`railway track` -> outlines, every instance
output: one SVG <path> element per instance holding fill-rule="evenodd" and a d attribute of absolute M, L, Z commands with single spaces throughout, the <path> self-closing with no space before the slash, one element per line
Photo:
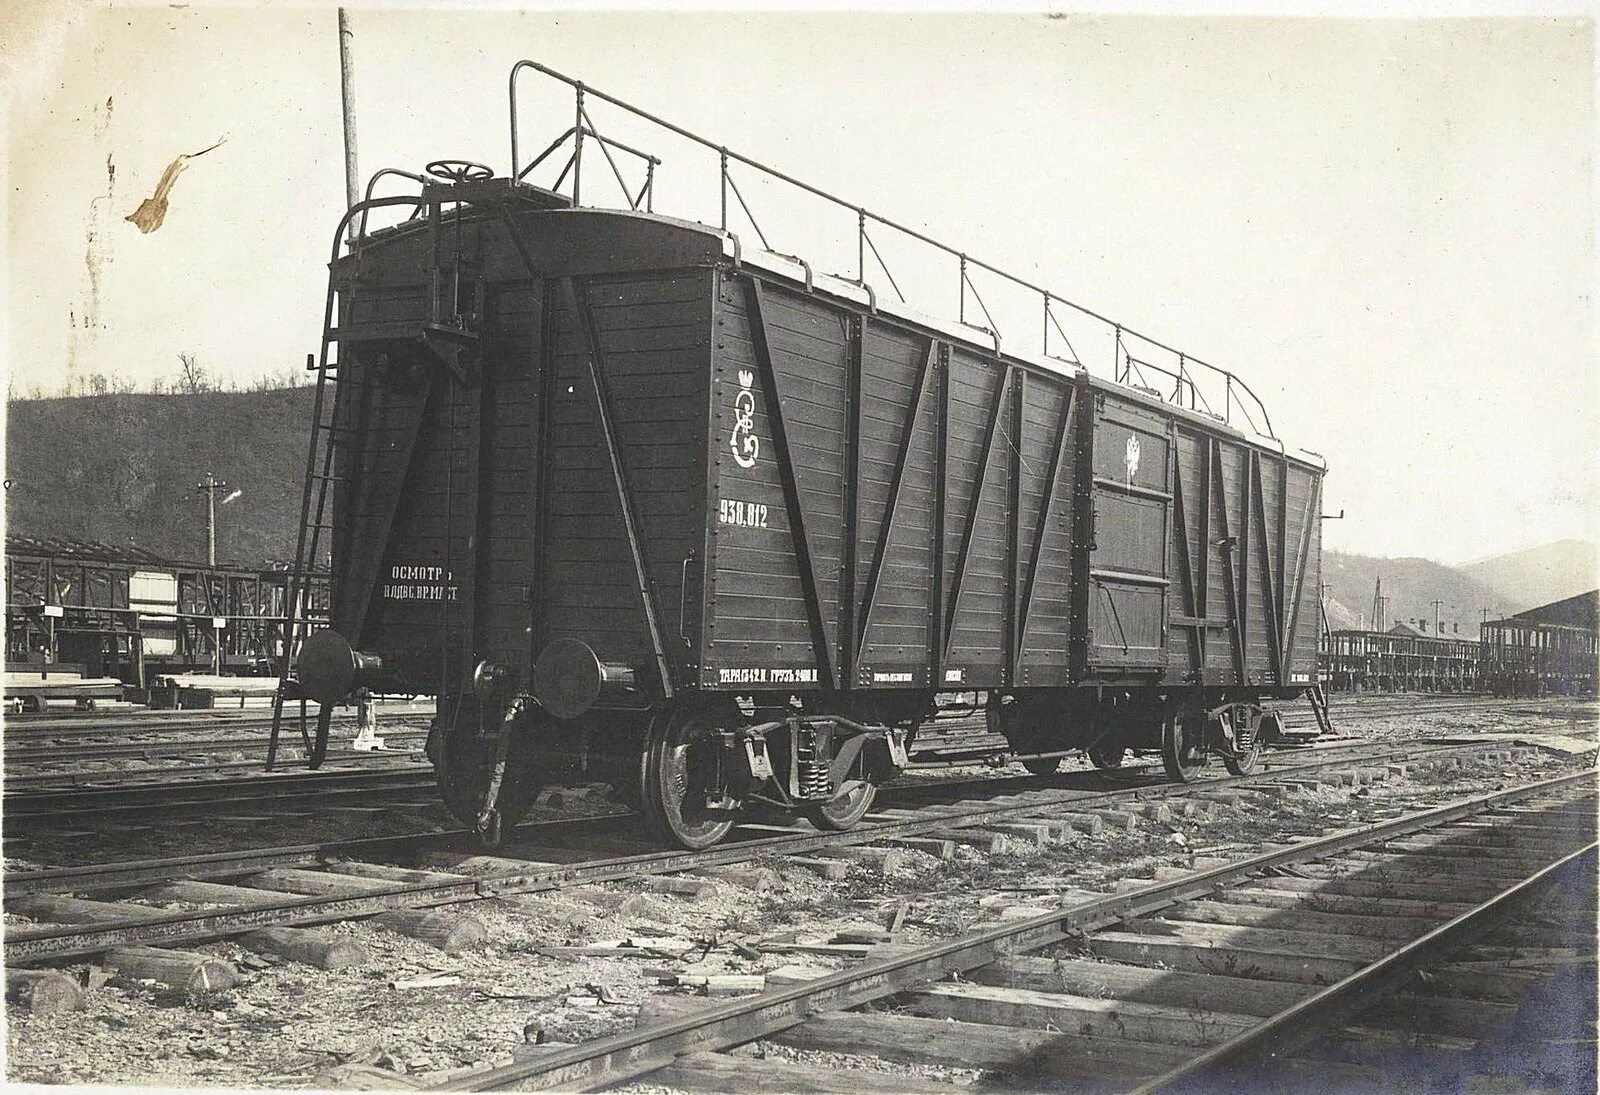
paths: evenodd
<path fill-rule="evenodd" d="M 368 766 L 410 762 L 421 756 L 420 750 L 412 748 L 391 748 L 386 734 L 384 750 L 372 753 L 331 745 L 324 767 L 313 771 L 297 765 L 281 765 L 272 773 L 265 771 L 261 760 L 218 760 L 208 757 L 193 763 L 162 766 L 139 766 L 111 770 L 49 771 L 14 774 L 7 771 L 5 779 L 6 803 L 32 796 L 76 791 L 145 793 L 165 787 L 213 786 L 246 792 L 258 781 L 283 775 L 312 780 L 343 765 Z M 280 750 L 280 756 L 293 754 L 287 745 Z"/>
<path fill-rule="evenodd" d="M 265 751 L 269 717 L 227 712 L 200 716 L 143 714 L 109 725 L 70 719 L 63 725 L 8 727 L 5 758 L 7 793 L 113 782 L 120 785 L 143 779 L 173 779 L 197 774 L 246 773 L 260 768 L 256 760 L 219 760 L 217 756 Z M 988 733 L 982 715 L 944 719 L 927 724 L 913 754 L 912 769 L 956 766 L 969 763 L 1004 764 L 1011 756 L 1005 739 Z M 1525 710 L 1532 701 L 1462 700 L 1446 697 L 1437 702 L 1359 703 L 1334 711 L 1337 720 L 1356 722 L 1416 711 Z M 427 736 L 423 728 L 391 725 L 381 732 L 390 749 L 416 750 Z M 105 771 L 85 770 L 78 766 L 134 759 L 180 763 Z M 384 719 L 420 718 L 431 714 L 431 705 L 385 708 Z M 1310 715 L 1290 719 L 1290 732 L 1314 728 Z M 285 741 L 286 763 L 291 763 L 297 740 L 291 729 Z M 348 731 L 354 726 L 351 716 L 336 716 L 335 726 Z M 352 760 L 365 755 L 336 750 L 333 760 Z M 228 735 L 187 736 L 216 730 L 225 725 Z"/>
<path fill-rule="evenodd" d="M 209 765 L 76 773 L 69 779 L 58 773 L 6 774 L 6 818 L 12 832 L 24 832 L 59 819 L 78 825 L 119 817 L 151 816 L 170 812 L 184 817 L 184 811 L 220 804 L 231 809 L 299 799 L 307 802 L 319 796 L 330 800 L 364 791 L 410 790 L 435 787 L 431 772 L 419 768 L 420 751 L 388 748 L 382 753 L 331 752 L 329 761 L 361 764 L 361 773 L 331 766 L 317 771 L 293 770 L 280 773 L 263 773 L 256 761 L 217 762 Z M 422 735 L 391 731 L 385 739 L 420 746 Z M 988 776 L 981 782 L 997 789 L 1010 785 Z M 1153 769 L 1130 764 L 1128 773 L 1146 773 Z M 236 777 L 204 778 L 217 772 L 239 772 Z M 1033 777 L 1018 777 L 1018 786 L 1026 786 Z"/>
<path fill-rule="evenodd" d="M 1385 697 L 1380 700 L 1354 700 L 1330 704 L 1330 717 L 1336 731 L 1344 724 L 1358 724 L 1413 714 L 1443 714 L 1502 711 L 1517 714 L 1546 707 L 1540 700 L 1442 696 Z M 1010 750 L 1003 736 L 991 734 L 981 713 L 965 716 L 949 716 L 925 725 L 918 740 L 916 754 L 923 767 L 960 765 L 966 763 L 1003 762 Z M 1268 708 L 1285 714 L 1285 730 L 1289 735 L 1317 734 L 1315 718 L 1304 705 L 1268 704 Z M 1578 717 L 1593 718 L 1593 705 L 1576 706 Z M 1575 708 L 1571 701 L 1550 705 L 1564 709 Z"/>
<path fill-rule="evenodd" d="M 458 1074 L 436 1089 L 593 1089 L 638 1078 L 689 1091 L 788 1090 L 859 1092 L 955 1092 L 962 1087 L 921 1074 L 852 1068 L 834 1055 L 824 1068 L 803 1058 L 816 1053 L 981 1071 L 1006 1087 L 1153 1091 L 1421 1089 L 1470 1077 L 1479 1045 L 1515 1025 L 1529 977 L 1467 948 L 1494 946 L 1494 932 L 1554 886 L 1594 875 L 1596 773 L 1588 770 L 1292 844 L 1270 847 L 1242 861 L 1208 864 L 1113 895 L 1095 895 L 946 941 L 866 960 L 856 967 L 495 1068 Z M 799 1051 L 793 1062 L 726 1052 L 755 1042 Z M 1573 931 L 1573 959 L 1593 970 L 1594 934 Z M 1573 1024 L 1586 1038 L 1592 1079 L 1593 1010 Z"/>
<path fill-rule="evenodd" d="M 743 825 L 729 843 L 697 853 L 643 848 L 627 818 L 554 822 L 521 826 L 488 877 L 398 866 L 425 852 L 467 847 L 467 834 L 457 831 L 278 847 L 177 858 L 10 872 L 3 879 L 7 911 L 38 921 L 7 928 L 7 965 L 26 966 L 101 953 L 113 948 L 210 940 L 272 927 L 297 927 L 403 910 L 429 910 L 495 897 L 544 893 L 571 886 L 734 865 L 766 857 L 814 857 L 852 848 L 867 849 L 956 841 L 994 848 L 1009 842 L 1046 843 L 1070 830 L 1097 830 L 1112 812 L 1162 819 L 1175 810 L 1227 808 L 1230 796 L 1268 794 L 1325 782 L 1352 784 L 1384 778 L 1389 766 L 1455 766 L 1474 758 L 1507 759 L 1513 750 L 1500 742 L 1470 745 L 1342 746 L 1290 755 L 1265 773 L 1180 784 L 1163 783 L 1153 769 L 1118 773 L 1119 786 L 1097 789 L 1045 787 L 972 801 L 968 785 L 951 784 L 944 794 L 961 793 L 960 801 L 940 801 L 937 786 L 911 790 L 915 808 L 885 807 L 849 833 L 819 832 L 803 825 Z"/>
<path fill-rule="evenodd" d="M 324 768 L 319 770 L 180 783 L 141 783 L 132 785 L 53 789 L 8 794 L 5 807 L 8 835 L 31 832 L 54 823 L 66 822 L 76 827 L 135 817 L 192 816 L 197 811 L 217 809 L 236 811 L 313 807 L 357 798 L 364 805 L 392 805 L 401 794 L 419 802 L 422 793 L 429 804 L 436 799 L 436 784 L 430 768 L 421 762 L 418 754 L 404 753 L 396 756 L 360 755 L 366 762 L 361 769 Z"/>
<path fill-rule="evenodd" d="M 270 694 L 250 699 L 262 701 L 245 707 L 177 708 L 161 709 L 132 704 L 110 709 L 104 708 L 86 710 L 55 708 L 42 711 L 8 714 L 8 724 L 39 730 L 72 730 L 87 727 L 106 727 L 116 729 L 135 729 L 144 723 L 157 723 L 163 726 L 191 723 L 198 725 L 241 719 L 270 725 Z M 404 696 L 378 696 L 375 701 L 381 713 L 407 716 L 433 713 L 433 701 Z M 311 714 L 316 712 L 316 701 L 307 701 Z"/>
<path fill-rule="evenodd" d="M 239 736 L 56 745 L 8 749 L 5 758 L 6 767 L 31 767 L 136 758 L 145 759 L 176 758 L 214 754 L 226 754 L 266 750 L 269 738 L 265 735 Z M 381 735 L 386 740 L 420 743 L 426 736 L 426 729 L 389 728 Z M 281 740 L 288 746 L 298 745 L 298 736 L 292 728 L 288 728 L 287 735 Z"/>

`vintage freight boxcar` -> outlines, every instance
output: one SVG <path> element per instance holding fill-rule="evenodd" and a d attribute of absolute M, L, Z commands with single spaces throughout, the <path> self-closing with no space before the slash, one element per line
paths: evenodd
<path fill-rule="evenodd" d="M 447 803 L 490 839 L 523 812 L 536 787 L 580 765 L 635 793 L 654 832 L 686 847 L 712 844 L 756 801 L 798 811 L 824 827 L 848 827 L 865 814 L 940 691 L 984 691 L 993 723 L 1026 754 L 1085 748 L 1097 764 L 1116 765 L 1128 750 L 1161 750 L 1173 778 L 1189 779 L 1213 752 L 1240 771 L 1255 765 L 1264 733 L 1260 700 L 1302 693 L 1315 674 L 1321 461 L 1236 424 L 1249 389 L 1218 369 L 1228 400 L 1215 415 L 1204 409 L 1194 359 L 1176 357 L 1170 394 L 1092 375 L 1080 362 L 1011 351 L 994 332 L 885 301 L 861 278 L 831 278 L 717 228 L 649 212 L 655 164 L 625 209 L 585 208 L 582 166 L 635 151 L 595 131 L 579 86 L 577 124 L 566 135 L 571 192 L 532 186 L 514 148 L 512 178 L 461 162 L 435 162 L 414 197 L 369 199 L 350 211 L 336 238 L 374 209 L 408 204 L 411 219 L 335 247 L 300 554 L 302 568 L 332 547 L 332 629 L 311 637 L 283 694 L 332 701 L 363 685 L 441 697 L 430 749 Z M 1120 374 L 1140 367 L 1117 328 Z M 868 224 L 896 226 L 851 205 L 866 247 Z M 720 155 L 725 197 L 730 160 L 759 167 L 704 141 Z M 971 263 L 959 255 L 964 305 Z"/>

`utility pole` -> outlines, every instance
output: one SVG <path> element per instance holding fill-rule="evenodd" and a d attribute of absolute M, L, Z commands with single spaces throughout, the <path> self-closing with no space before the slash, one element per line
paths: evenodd
<path fill-rule="evenodd" d="M 353 37 L 347 9 L 340 7 L 337 12 L 337 18 L 340 58 L 345 174 L 347 208 L 354 207 L 359 199 L 359 176 L 357 164 L 353 57 L 352 53 Z M 353 218 L 348 228 L 348 238 L 353 244 L 356 238 L 357 229 Z"/>
<path fill-rule="evenodd" d="M 1440 620 L 1440 609 L 1444 602 L 1440 599 L 1436 599 L 1430 602 L 1435 609 L 1434 622 L 1435 626 L 1434 631 L 1436 635 L 1441 633 Z"/>
<path fill-rule="evenodd" d="M 210 567 L 216 567 L 216 491 L 228 489 L 226 483 L 217 479 L 214 474 L 208 471 L 204 481 L 197 485 L 196 490 L 207 494 L 207 562 Z M 222 645 L 222 636 L 219 629 L 223 617 L 212 616 L 211 623 L 213 673 L 221 675 Z M 209 595 L 211 580 L 208 575 L 205 585 Z M 214 614 L 220 606 L 212 605 L 211 609 Z"/>
<path fill-rule="evenodd" d="M 207 493 L 207 538 L 208 548 L 207 557 L 208 565 L 215 567 L 216 563 L 216 491 L 228 489 L 226 483 L 216 479 L 213 473 L 208 472 L 204 481 L 196 485 L 196 491 Z"/>

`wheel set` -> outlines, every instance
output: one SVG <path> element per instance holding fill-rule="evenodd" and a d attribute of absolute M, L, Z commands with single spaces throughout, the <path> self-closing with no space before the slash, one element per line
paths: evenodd
<path fill-rule="evenodd" d="M 645 831 L 657 843 L 694 850 L 711 847 L 727 837 L 747 805 L 779 806 L 824 831 L 844 831 L 857 825 L 874 806 L 881 769 L 861 764 L 840 780 L 829 757 L 813 763 L 807 779 L 837 780 L 832 799 L 820 800 L 815 790 L 795 801 L 781 801 L 781 793 L 750 794 L 764 780 L 775 780 L 769 762 L 758 778 L 746 757 L 765 756 L 766 742 L 757 749 L 731 738 L 722 719 L 712 712 L 683 706 L 666 705 L 631 715 L 636 721 L 627 733 L 615 735 L 629 743 L 609 759 L 602 776 L 617 786 L 619 796 L 637 809 Z M 551 738 L 555 724 L 546 716 L 519 710 L 508 718 L 483 712 L 470 692 L 447 704 L 449 714 L 436 720 L 427 748 L 442 796 L 452 814 L 475 832 L 481 844 L 494 848 L 527 813 L 552 768 L 553 755 L 539 747 Z M 618 711 L 614 721 L 628 722 L 630 714 Z"/>
<path fill-rule="evenodd" d="M 634 725 L 606 773 L 623 798 L 638 809 L 646 833 L 658 843 L 694 850 L 709 848 L 728 837 L 747 804 L 781 808 L 824 831 L 845 831 L 857 825 L 875 805 L 882 768 L 858 764 L 841 778 L 829 756 L 802 761 L 784 732 L 800 733 L 798 719 L 791 730 L 777 723 L 735 739 L 725 724 L 735 720 L 710 710 L 669 704 L 632 714 Z M 550 717 L 519 708 L 507 714 L 491 703 L 486 710 L 471 692 L 455 698 L 435 724 L 427 748 L 446 807 L 487 846 L 495 846 L 527 813 L 550 772 L 552 758 L 539 748 L 553 736 Z M 1083 747 L 1089 761 L 1099 771 L 1119 770 L 1132 750 L 1158 746 L 1166 776 L 1174 782 L 1189 783 L 1200 776 L 1215 753 L 1233 775 L 1247 775 L 1258 769 L 1263 743 L 1264 714 L 1254 703 L 1233 703 L 1216 708 L 1169 711 L 1161 719 L 1156 742 L 1143 735 L 1132 743 L 1123 731 L 1109 730 Z M 1020 762 L 1035 777 L 1057 772 L 1061 756 L 1027 756 Z M 776 776 L 767 748 L 780 749 Z M 626 722 L 630 716 L 619 710 L 613 719 Z"/>

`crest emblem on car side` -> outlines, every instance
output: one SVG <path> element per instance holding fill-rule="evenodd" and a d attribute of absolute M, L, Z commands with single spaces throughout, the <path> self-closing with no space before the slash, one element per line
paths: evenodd
<path fill-rule="evenodd" d="M 1134 435 L 1130 435 L 1126 441 L 1125 450 L 1126 481 L 1131 485 L 1137 473 L 1141 456 L 1141 448 L 1139 439 Z"/>
<path fill-rule="evenodd" d="M 760 441 L 754 430 L 755 397 L 753 391 L 754 376 L 750 370 L 739 370 L 738 377 L 740 388 L 734 398 L 734 421 L 730 438 L 730 449 L 736 463 L 743 469 L 753 468 L 759 455 Z"/>

